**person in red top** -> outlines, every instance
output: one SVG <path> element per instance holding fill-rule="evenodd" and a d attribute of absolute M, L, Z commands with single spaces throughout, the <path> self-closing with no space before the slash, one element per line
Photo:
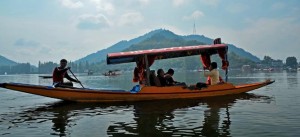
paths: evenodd
<path fill-rule="evenodd" d="M 56 87 L 71 87 L 73 86 L 73 82 L 75 82 L 80 83 L 80 81 L 77 81 L 77 80 L 70 77 L 67 72 L 70 68 L 71 67 L 66 67 L 67 65 L 67 61 L 66 59 L 62 59 L 60 62 L 60 66 L 55 68 L 53 72 L 53 86 Z M 66 78 L 71 81 L 73 81 L 71 82 L 65 82 L 64 82 L 63 78 Z"/>

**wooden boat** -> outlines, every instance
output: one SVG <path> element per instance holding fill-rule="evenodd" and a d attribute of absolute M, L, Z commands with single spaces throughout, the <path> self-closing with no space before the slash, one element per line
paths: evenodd
<path fill-rule="evenodd" d="M 234 86 L 233 84 L 227 83 L 216 85 L 210 86 L 207 88 L 199 90 L 197 89 L 193 90 L 183 86 L 158 87 L 154 86 L 148 86 L 142 87 L 139 92 L 133 92 L 122 90 L 96 90 L 92 89 L 70 88 L 54 88 L 50 86 L 45 86 L 25 84 L 13 83 L 1 83 L 0 87 L 32 94 L 59 99 L 70 101 L 85 102 L 120 102 L 142 101 L 153 100 L 176 99 L 198 98 L 227 95 L 233 94 L 237 94 L 246 92 L 265 86 L 274 82 L 275 81 L 266 80 L 268 81 L 249 84 Z"/>
<path fill-rule="evenodd" d="M 47 79 L 51 79 L 53 77 L 51 76 L 39 76 L 40 78 Z"/>
<path fill-rule="evenodd" d="M 109 70 L 109 71 L 102 74 L 102 75 L 107 76 L 116 76 L 121 75 L 121 74 L 120 70 Z"/>
<path fill-rule="evenodd" d="M 224 44 L 215 44 L 211 45 L 188 46 L 167 48 L 136 51 L 113 53 L 107 55 L 107 64 L 115 64 L 131 62 L 136 62 L 137 66 L 135 71 L 139 74 L 137 78 L 142 85 L 136 90 L 131 91 L 121 90 L 96 89 L 78 88 L 54 88 L 51 86 L 46 86 L 15 83 L 0 83 L 0 87 L 32 94 L 59 99 L 70 101 L 85 102 L 121 102 L 144 101 L 155 100 L 178 99 L 198 98 L 227 95 L 243 93 L 268 85 L 275 81 L 270 80 L 249 84 L 238 85 L 236 86 L 230 83 L 227 83 L 227 66 L 228 68 L 227 51 L 228 47 Z M 175 86 L 161 87 L 150 85 L 149 74 L 149 67 L 153 64 L 155 60 L 180 57 L 196 55 L 201 55 L 203 65 L 206 66 L 210 63 L 210 56 L 214 54 L 219 54 L 222 60 L 222 66 L 226 73 L 226 82 L 221 84 L 213 85 L 200 89 L 193 86 Z"/>

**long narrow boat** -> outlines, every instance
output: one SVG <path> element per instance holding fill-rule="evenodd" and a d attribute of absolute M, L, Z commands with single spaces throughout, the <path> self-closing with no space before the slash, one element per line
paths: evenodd
<path fill-rule="evenodd" d="M 209 45 L 187 46 L 157 49 L 134 51 L 107 54 L 107 64 L 115 64 L 131 62 L 137 62 L 137 70 L 136 81 L 141 83 L 141 88 L 135 91 L 98 89 L 76 88 L 54 88 L 51 86 L 46 86 L 26 84 L 16 83 L 0 83 L 0 87 L 32 94 L 59 99 L 70 101 L 85 102 L 119 102 L 146 101 L 155 100 L 178 99 L 198 98 L 236 94 L 247 92 L 273 83 L 275 81 L 269 80 L 250 84 L 236 85 L 227 82 L 227 74 L 226 77 L 226 82 L 215 85 L 211 85 L 206 88 L 195 88 L 195 86 L 175 86 L 161 87 L 153 85 L 150 85 L 149 78 L 149 68 L 154 62 L 155 60 L 180 57 L 196 55 L 200 55 L 204 66 L 207 66 L 210 62 L 210 56 L 214 54 L 219 54 L 222 61 L 222 68 L 227 72 L 228 65 L 227 54 L 228 45 L 222 44 L 212 44 L 214 45 Z"/>
<path fill-rule="evenodd" d="M 117 90 L 96 90 L 90 89 L 72 88 L 54 88 L 50 86 L 45 86 L 25 84 L 15 83 L 1 83 L 0 87 L 32 94 L 59 99 L 70 101 L 85 102 L 117 102 L 124 101 L 128 102 L 133 101 L 159 100 L 168 99 L 177 99 L 198 98 L 236 94 L 247 92 L 267 85 L 272 83 L 275 81 L 270 81 L 266 80 L 268 81 L 242 85 L 235 86 L 229 83 L 222 84 L 218 85 L 208 86 L 210 87 L 200 90 L 196 90 L 190 89 L 186 87 L 180 86 L 163 87 L 147 86 L 143 87 L 139 92 L 135 93 L 129 91 Z"/>

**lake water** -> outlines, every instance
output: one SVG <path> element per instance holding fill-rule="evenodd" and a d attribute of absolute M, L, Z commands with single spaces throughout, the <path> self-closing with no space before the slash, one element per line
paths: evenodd
<path fill-rule="evenodd" d="M 236 84 L 247 83 L 262 81 L 269 78 L 276 80 L 273 84 L 263 88 L 255 90 L 245 94 L 201 99 L 146 102 L 126 103 L 111 103 L 107 104 L 95 103 L 72 103 L 50 98 L 38 96 L 0 88 L 0 136 L 9 136 L 13 137 L 22 136 L 66 136 L 79 137 L 86 136 L 90 137 L 95 136 L 103 137 L 108 136 L 149 136 L 149 137 L 162 136 L 247 136 L 251 137 L 256 136 L 276 136 L 280 137 L 285 136 L 298 137 L 300 133 L 300 74 L 283 72 L 273 73 L 254 73 L 230 72 L 229 81 Z M 130 82 L 132 77 L 131 73 L 126 73 L 116 77 L 91 76 L 79 75 L 78 77 L 86 87 L 95 88 L 131 89 L 134 84 Z M 0 82 L 14 82 L 47 85 L 51 85 L 51 80 L 38 78 L 39 75 L 0 75 Z M 190 84 L 204 79 L 200 72 L 176 72 L 175 79 L 179 81 L 184 81 Z"/>

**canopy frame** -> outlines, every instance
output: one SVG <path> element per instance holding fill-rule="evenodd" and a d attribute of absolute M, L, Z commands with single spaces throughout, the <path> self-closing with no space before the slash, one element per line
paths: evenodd
<path fill-rule="evenodd" d="M 199 55 L 204 55 L 209 57 L 209 63 L 210 61 L 210 56 L 214 54 L 219 54 L 219 55 L 222 60 L 222 67 L 225 71 L 225 80 L 227 83 L 228 79 L 228 55 L 227 57 L 228 46 L 225 44 L 221 44 L 221 40 L 220 39 L 216 39 L 212 45 L 204 45 L 190 46 L 176 47 L 157 49 L 144 50 L 134 51 L 123 52 L 115 53 L 111 53 L 107 55 L 107 64 L 118 64 L 123 63 L 136 62 L 141 75 L 144 79 L 145 80 L 140 81 L 140 84 L 144 84 L 148 86 L 150 85 L 150 67 L 153 63 L 154 60 L 158 60 L 171 58 L 175 58 L 188 56 Z M 140 63 L 141 60 L 144 63 Z M 143 81 L 145 83 L 141 83 Z"/>
<path fill-rule="evenodd" d="M 225 50 L 227 49 L 227 45 L 223 44 L 216 44 L 212 45 L 205 45 L 187 46 L 177 47 L 165 48 L 157 49 L 143 50 L 133 51 L 114 53 L 109 53 L 107 56 L 107 64 L 118 64 L 125 63 L 134 62 L 138 61 L 140 57 L 145 57 L 144 55 L 152 56 L 156 56 L 156 60 L 172 58 L 184 57 L 189 56 L 204 54 L 204 53 L 207 54 L 211 55 L 219 53 L 218 52 L 218 50 Z"/>

